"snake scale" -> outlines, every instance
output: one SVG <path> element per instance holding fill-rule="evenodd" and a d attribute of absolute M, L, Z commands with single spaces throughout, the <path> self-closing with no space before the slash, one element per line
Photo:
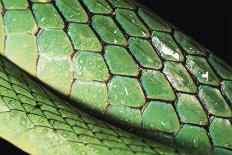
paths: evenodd
<path fill-rule="evenodd" d="M 32 154 L 173 154 L 232 154 L 232 68 L 211 52 L 178 29 L 164 20 L 141 4 L 130 0 L 0 0 L 0 132 L 0 136 L 26 152 Z"/>

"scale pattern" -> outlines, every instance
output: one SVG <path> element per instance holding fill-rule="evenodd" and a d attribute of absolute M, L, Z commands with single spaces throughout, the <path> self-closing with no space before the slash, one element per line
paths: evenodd
<path fill-rule="evenodd" d="M 173 149 L 164 145 L 133 135 L 106 123 L 95 119 L 82 111 L 71 106 L 65 101 L 57 97 L 42 86 L 35 82 L 21 71 L 13 64 L 2 58 L 0 58 L 0 120 L 1 124 L 0 129 L 0 137 L 4 138 L 31 154 L 80 154 L 158 154 L 181 154 L 180 150 Z"/>
<path fill-rule="evenodd" d="M 2 0 L 0 23 L 0 53 L 18 66 L 64 95 L 70 97 L 77 107 L 82 107 L 96 115 L 100 116 L 118 126 L 142 133 L 151 137 L 186 148 L 208 152 L 212 149 L 227 152 L 232 151 L 232 127 L 231 123 L 232 117 L 232 68 L 226 64 L 219 58 L 179 30 L 161 19 L 155 14 L 134 1 L 120 0 L 26 0 Z"/>

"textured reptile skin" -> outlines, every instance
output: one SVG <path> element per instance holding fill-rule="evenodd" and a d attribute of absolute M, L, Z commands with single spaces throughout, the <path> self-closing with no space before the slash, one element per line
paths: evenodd
<path fill-rule="evenodd" d="M 98 120 L 77 109 L 72 107 L 65 101 L 57 97 L 40 85 L 39 85 L 8 61 L 0 57 L 0 89 L 1 93 L 0 104 L 0 120 L 1 124 L 0 129 L 0 137 L 2 137 L 31 154 L 102 154 L 166 154 L 181 154 L 180 150 L 174 149 L 157 143 L 147 139 L 143 139 L 135 135 L 130 134 L 120 129 Z"/>
<path fill-rule="evenodd" d="M 72 101 L 74 107 L 81 107 L 92 114 L 110 122 L 114 125 L 143 135 L 156 140 L 189 150 L 200 151 L 204 154 L 208 154 L 212 151 L 230 154 L 232 149 L 232 127 L 231 122 L 232 114 L 231 110 L 232 104 L 232 68 L 226 64 L 220 59 L 202 46 L 176 28 L 167 23 L 150 11 L 134 1 L 118 0 L 32 0 L 2 0 L 0 7 L 0 53 L 9 60 L 25 71 L 46 84 Z"/>

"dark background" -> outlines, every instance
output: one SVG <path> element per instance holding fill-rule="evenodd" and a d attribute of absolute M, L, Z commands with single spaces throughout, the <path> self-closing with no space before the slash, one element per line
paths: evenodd
<path fill-rule="evenodd" d="M 230 36 L 232 35 L 232 11 L 231 5 L 227 2 L 223 1 L 223 0 L 215 2 L 211 0 L 203 0 L 199 1 L 195 0 L 188 0 L 181 2 L 182 1 L 160 0 L 138 0 L 146 5 L 159 15 L 177 27 L 183 30 L 192 37 L 199 42 L 215 53 L 229 64 L 232 65 L 232 58 L 231 49 L 230 45 L 232 44 L 232 40 Z M 0 149 L 2 153 L 6 152 L 14 154 L 23 154 L 23 152 L 17 149 L 17 148 L 3 140 L 0 139 Z"/>
<path fill-rule="evenodd" d="M 229 1 L 225 1 L 221 0 L 220 1 L 206 0 L 187 0 L 183 1 L 177 0 L 179 1 L 165 0 L 137 0 L 143 3 L 150 8 L 156 13 L 163 18 L 182 30 L 187 34 L 192 37 L 197 41 L 202 44 L 208 49 L 215 53 L 229 64 L 232 65 L 232 58 L 231 49 L 232 41 L 231 37 L 232 33 L 232 6 Z"/>

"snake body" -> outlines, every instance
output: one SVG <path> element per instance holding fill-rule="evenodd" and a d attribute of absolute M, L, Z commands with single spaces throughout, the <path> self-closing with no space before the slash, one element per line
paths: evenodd
<path fill-rule="evenodd" d="M 211 52 L 178 29 L 168 23 L 151 11 L 135 1 L 123 0 L 0 0 L 0 123 L 0 136 L 26 152 L 33 154 L 191 154 L 232 154 L 232 68 Z"/>

